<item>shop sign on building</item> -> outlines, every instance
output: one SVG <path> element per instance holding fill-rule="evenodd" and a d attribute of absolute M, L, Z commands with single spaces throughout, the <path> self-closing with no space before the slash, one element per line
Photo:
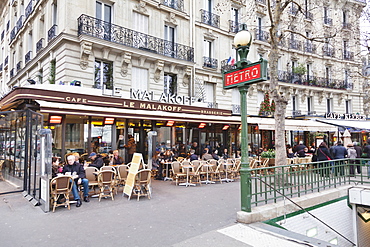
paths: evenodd
<path fill-rule="evenodd" d="M 331 113 L 326 113 L 325 118 L 328 119 L 333 119 L 350 120 L 366 120 L 366 115 L 354 114 L 344 114 L 329 112 Z"/>

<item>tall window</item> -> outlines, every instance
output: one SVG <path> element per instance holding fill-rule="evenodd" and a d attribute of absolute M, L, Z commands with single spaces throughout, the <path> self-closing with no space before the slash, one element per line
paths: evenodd
<path fill-rule="evenodd" d="M 349 21 L 348 20 L 347 10 L 344 10 L 343 13 L 343 24 L 345 24 Z"/>
<path fill-rule="evenodd" d="M 234 7 L 232 7 L 231 10 L 231 20 L 234 21 L 234 22 L 237 26 L 239 22 L 239 9 L 238 9 Z"/>
<path fill-rule="evenodd" d="M 96 18 L 99 20 L 104 21 L 103 23 L 99 22 L 97 22 L 97 27 L 99 28 L 103 28 L 104 32 L 103 31 L 101 39 L 102 38 L 106 40 L 110 40 L 111 34 L 112 11 L 112 6 L 109 5 L 98 1 L 96 3 Z"/>
<path fill-rule="evenodd" d="M 211 13 L 212 12 L 213 4 L 213 0 L 204 0 L 205 6 L 205 10 Z"/>
<path fill-rule="evenodd" d="M 217 60 L 213 58 L 213 42 L 205 39 L 204 42 L 204 61 L 203 66 L 206 67 L 213 68 L 217 68 Z"/>
<path fill-rule="evenodd" d="M 327 67 L 325 69 L 325 78 L 328 82 L 331 78 L 331 74 L 330 69 L 331 68 Z"/>
<path fill-rule="evenodd" d="M 297 115 L 298 107 L 298 101 L 297 96 L 293 95 L 292 98 L 292 105 L 293 115 Z"/>
<path fill-rule="evenodd" d="M 52 5 L 52 25 L 57 25 L 57 20 L 58 16 L 57 15 L 57 1 L 55 1 Z"/>
<path fill-rule="evenodd" d="M 105 61 L 95 60 L 95 80 L 94 87 L 96 88 L 103 89 L 103 88 L 111 90 L 113 89 L 113 62 L 107 61 Z"/>
<path fill-rule="evenodd" d="M 307 72 L 306 70 L 307 78 L 308 83 L 311 79 L 310 77 L 311 73 L 311 68 L 310 64 L 307 64 L 306 67 Z"/>
<path fill-rule="evenodd" d="M 331 98 L 327 98 L 327 105 L 326 103 L 327 107 L 327 113 L 333 112 L 333 99 Z"/>
<path fill-rule="evenodd" d="M 346 100 L 345 103 L 345 108 L 346 114 L 351 114 L 352 112 L 352 105 L 351 100 Z"/>
<path fill-rule="evenodd" d="M 171 95 L 177 94 L 177 75 L 174 74 L 164 73 L 164 93 Z"/>
<path fill-rule="evenodd" d="M 170 25 L 165 25 L 164 28 L 165 50 L 165 55 L 174 57 L 175 53 L 175 27 L 169 26 Z"/>
<path fill-rule="evenodd" d="M 148 91 L 148 69 L 140 68 L 136 67 L 132 67 L 132 88 L 137 90 L 144 91 Z"/>
<path fill-rule="evenodd" d="M 350 71 L 346 70 L 344 72 L 344 81 L 345 83 L 349 83 L 349 72 Z"/>
<path fill-rule="evenodd" d="M 312 97 L 307 97 L 307 107 L 308 115 L 312 115 L 313 113 L 313 102 L 312 104 L 313 100 Z"/>
<path fill-rule="evenodd" d="M 149 20 L 148 16 L 135 12 L 133 12 L 133 14 L 134 26 L 133 26 L 136 31 L 146 34 L 148 34 L 148 26 Z"/>
<path fill-rule="evenodd" d="M 214 83 L 204 82 L 205 96 L 205 101 L 211 103 L 215 102 L 214 95 L 214 85 L 215 85 Z"/>

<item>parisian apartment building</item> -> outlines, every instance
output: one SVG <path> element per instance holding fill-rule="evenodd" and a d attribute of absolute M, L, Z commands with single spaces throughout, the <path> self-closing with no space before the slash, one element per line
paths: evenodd
<path fill-rule="evenodd" d="M 262 57 L 268 60 L 270 45 L 268 2 L 274 7 L 274 1 L 259 0 L 102 0 L 8 0 L 0 2 L 0 90 L 2 98 L 18 88 L 27 87 L 56 92 L 86 94 L 112 98 L 128 99 L 146 102 L 159 101 L 175 106 L 188 105 L 195 107 L 191 111 L 210 116 L 203 121 L 212 122 L 226 111 L 231 113 L 230 123 L 240 124 L 240 95 L 237 88 L 225 90 L 223 86 L 223 72 L 231 69 L 236 58 L 236 52 L 233 48 L 233 38 L 240 28 L 240 23 L 246 23 L 253 39 L 247 60 L 257 61 Z M 367 85 L 362 74 L 362 67 L 359 20 L 363 9 L 366 5 L 365 0 L 328 1 L 299 0 L 288 5 L 282 17 L 282 39 L 279 44 L 278 79 L 281 91 L 287 95 L 288 101 L 286 116 L 306 118 L 324 116 L 330 113 L 367 115 L 369 108 L 364 100 Z M 269 80 L 250 86 L 247 96 L 248 107 L 247 114 L 251 116 L 262 116 L 271 114 L 260 109 L 269 89 Z M 67 103 L 86 103 L 85 97 L 63 97 Z M 143 110 L 164 109 L 147 104 Z M 40 104 L 47 104 L 49 98 L 44 95 Z M 195 121 L 190 118 L 182 117 L 184 122 Z M 51 104 L 43 107 L 53 108 Z M 177 122 L 182 116 L 176 116 Z M 132 113 L 131 118 L 138 118 Z"/>

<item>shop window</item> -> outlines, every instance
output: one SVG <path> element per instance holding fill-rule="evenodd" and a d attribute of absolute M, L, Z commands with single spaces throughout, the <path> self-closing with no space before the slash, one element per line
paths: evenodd
<path fill-rule="evenodd" d="M 102 89 L 103 88 L 111 90 L 113 89 L 113 62 L 109 62 L 96 60 L 95 63 L 95 79 L 94 88 Z"/>
<path fill-rule="evenodd" d="M 167 94 L 172 95 L 177 94 L 177 75 L 173 74 L 164 73 L 164 93 Z"/>

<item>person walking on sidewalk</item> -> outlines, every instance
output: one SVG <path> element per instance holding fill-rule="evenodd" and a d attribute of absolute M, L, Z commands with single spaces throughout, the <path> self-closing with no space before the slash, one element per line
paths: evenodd
<path fill-rule="evenodd" d="M 332 150 L 334 159 L 343 159 L 347 157 L 348 155 L 347 149 L 344 147 L 342 141 L 338 140 L 337 144 Z M 335 169 L 335 175 L 338 175 L 338 171 L 341 176 L 345 175 L 344 174 L 344 162 L 342 161 L 336 161 L 335 163 L 334 161 Z"/>
<path fill-rule="evenodd" d="M 369 161 L 370 157 L 370 138 L 368 139 L 367 140 L 367 144 L 363 150 L 363 152 L 367 154 L 366 160 L 367 159 L 368 159 L 367 162 L 369 167 L 368 168 L 368 178 L 370 178 L 370 159 Z"/>
<path fill-rule="evenodd" d="M 68 164 L 63 167 L 63 174 L 74 176 L 75 176 L 73 183 L 72 189 L 72 193 L 74 197 L 74 200 L 78 201 L 77 202 L 76 207 L 80 207 L 82 204 L 78 191 L 78 185 L 81 184 L 83 185 L 83 189 L 84 199 L 85 202 L 89 202 L 88 194 L 89 190 L 88 179 L 85 178 L 85 172 L 84 168 L 80 164 L 75 161 L 75 156 L 70 154 L 67 158 L 67 160 Z"/>
<path fill-rule="evenodd" d="M 355 174 L 355 161 L 356 163 L 355 159 L 357 158 L 357 153 L 355 149 L 353 144 L 351 143 L 350 142 L 347 146 L 348 158 L 350 158 L 349 163 L 350 167 L 349 168 L 350 172 L 350 176 L 354 176 Z"/>

